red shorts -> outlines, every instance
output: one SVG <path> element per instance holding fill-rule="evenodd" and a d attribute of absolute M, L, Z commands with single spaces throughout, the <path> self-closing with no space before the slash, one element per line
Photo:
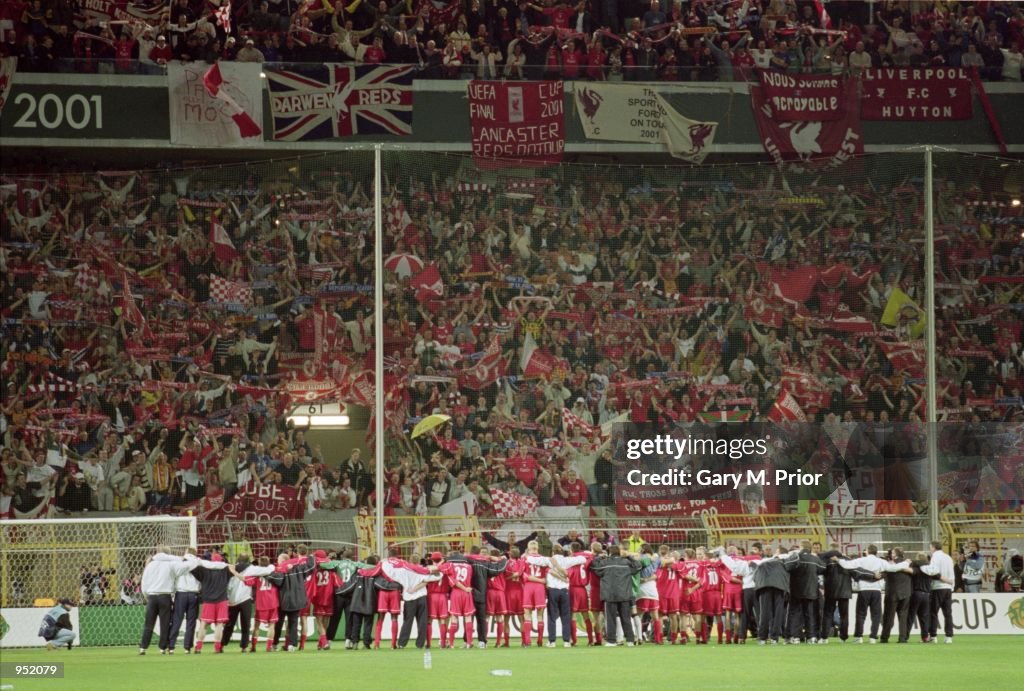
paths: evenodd
<path fill-rule="evenodd" d="M 298 616 L 301 617 L 306 617 L 311 615 L 312 611 L 312 605 L 308 605 L 299 611 Z"/>
<path fill-rule="evenodd" d="M 326 606 L 318 603 L 313 606 L 313 615 L 319 617 L 329 617 L 333 615 L 334 611 L 333 603 L 328 603 Z"/>
<path fill-rule="evenodd" d="M 636 600 L 636 605 L 638 612 L 653 612 L 659 610 L 659 600 L 647 598 Z"/>
<path fill-rule="evenodd" d="M 736 612 L 741 612 L 743 608 L 743 593 L 741 588 L 731 588 L 727 587 L 724 594 L 724 598 L 722 607 L 725 611 Z"/>
<path fill-rule="evenodd" d="M 228 620 L 228 605 L 227 601 L 213 603 L 203 603 L 201 607 L 200 616 L 200 621 L 207 623 L 226 623 Z"/>
<path fill-rule="evenodd" d="M 430 619 L 447 619 L 449 615 L 449 608 L 448 595 L 441 593 L 430 593 L 428 596 L 428 614 Z"/>
<path fill-rule="evenodd" d="M 475 611 L 475 607 L 471 593 L 458 589 L 453 589 L 450 594 L 449 607 L 450 615 L 456 617 L 466 617 L 474 615 Z"/>
<path fill-rule="evenodd" d="M 680 599 L 680 612 L 686 614 L 699 614 L 703 613 L 703 603 L 701 594 L 699 591 L 691 595 L 682 595 Z"/>
<path fill-rule="evenodd" d="M 596 596 L 592 591 L 589 598 L 590 608 L 590 612 L 595 612 L 604 613 L 604 603 L 600 597 L 600 592 Z"/>
<path fill-rule="evenodd" d="M 388 613 L 398 615 L 401 611 L 401 595 L 400 591 L 389 591 L 383 590 L 378 592 L 377 612 L 381 614 Z"/>
<path fill-rule="evenodd" d="M 489 615 L 504 615 L 509 613 L 506 597 L 506 592 L 502 590 L 495 590 L 489 589 L 486 594 L 486 613 Z"/>
<path fill-rule="evenodd" d="M 257 622 L 270 623 L 275 623 L 278 619 L 278 609 L 272 609 L 268 610 L 256 610 L 256 618 Z"/>
<path fill-rule="evenodd" d="M 660 601 L 661 604 L 660 609 L 661 613 L 668 614 L 676 614 L 680 612 L 680 601 L 678 596 L 669 596 L 667 597 L 662 597 Z"/>
<path fill-rule="evenodd" d="M 570 586 L 569 590 L 571 609 L 573 613 L 582 612 L 588 612 L 590 608 L 587 590 L 585 586 Z"/>
<path fill-rule="evenodd" d="M 723 611 L 723 605 L 721 592 L 716 589 L 705 591 L 703 595 L 703 608 L 702 613 L 708 615 L 720 615 Z"/>
<path fill-rule="evenodd" d="M 523 605 L 524 609 L 545 609 L 547 604 L 546 595 L 546 587 L 538 583 L 529 582 L 523 585 Z"/>
<path fill-rule="evenodd" d="M 506 599 L 506 606 L 509 614 L 523 614 L 523 591 L 522 587 L 508 588 L 505 593 Z"/>

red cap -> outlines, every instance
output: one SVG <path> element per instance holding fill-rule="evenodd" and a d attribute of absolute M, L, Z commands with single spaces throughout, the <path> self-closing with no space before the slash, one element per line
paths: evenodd
<path fill-rule="evenodd" d="M 215 552 L 211 556 L 211 561 L 216 562 L 222 562 L 225 560 L 224 559 L 221 554 Z"/>
<path fill-rule="evenodd" d="M 431 553 L 430 557 L 432 561 L 437 562 L 442 561 L 443 559 L 443 555 L 439 552 L 435 552 L 437 551 Z"/>

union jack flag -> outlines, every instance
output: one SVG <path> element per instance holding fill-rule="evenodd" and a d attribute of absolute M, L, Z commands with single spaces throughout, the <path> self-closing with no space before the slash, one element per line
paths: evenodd
<path fill-rule="evenodd" d="M 377 134 L 408 135 L 412 133 L 412 66 L 345 66 L 337 64 L 326 64 L 299 70 L 266 70 L 271 96 L 271 107 L 274 119 L 274 140 L 292 141 L 346 137 L 354 135 Z"/>

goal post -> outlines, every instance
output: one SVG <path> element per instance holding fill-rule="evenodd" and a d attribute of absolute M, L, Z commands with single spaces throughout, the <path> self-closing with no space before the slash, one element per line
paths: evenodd
<path fill-rule="evenodd" d="M 181 552 L 197 543 L 196 517 L 149 517 L 22 520 L 0 520 L 0 602 L 7 620 L 25 610 L 67 597 L 76 603 L 79 625 L 79 639 L 82 645 L 124 644 L 137 637 L 140 630 L 143 599 L 139 587 L 144 566 L 157 545 L 164 545 L 173 552 Z M 9 642 L 0 639 L 5 648 Z"/>

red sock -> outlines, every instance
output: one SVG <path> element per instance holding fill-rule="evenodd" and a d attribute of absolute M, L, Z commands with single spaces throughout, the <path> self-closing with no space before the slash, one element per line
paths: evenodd
<path fill-rule="evenodd" d="M 523 645 L 527 647 L 531 645 L 531 623 L 525 619 L 521 628 L 522 639 Z"/>
<path fill-rule="evenodd" d="M 266 647 L 266 651 L 269 652 L 272 650 L 272 641 L 269 637 L 267 640 Z"/>
<path fill-rule="evenodd" d="M 600 645 L 603 643 L 603 639 L 600 627 L 595 626 L 595 635 L 596 645 Z"/>
<path fill-rule="evenodd" d="M 257 644 L 257 636 L 256 632 L 254 632 L 251 639 L 251 650 L 254 652 Z"/>
<path fill-rule="evenodd" d="M 537 628 L 537 639 L 536 643 L 538 647 L 543 646 L 544 632 L 544 624 L 543 620 L 539 620 Z"/>
<path fill-rule="evenodd" d="M 663 643 L 663 627 L 660 618 L 652 619 L 652 625 L 654 636 L 654 641 L 657 645 Z"/>
<path fill-rule="evenodd" d="M 594 630 L 592 621 L 589 618 L 585 620 L 585 626 L 587 633 L 588 644 L 593 643 L 594 635 Z"/>
<path fill-rule="evenodd" d="M 392 644 L 392 648 L 396 648 L 398 639 L 398 622 L 394 614 L 391 617 L 391 628 Z"/>
<path fill-rule="evenodd" d="M 723 638 L 723 626 L 722 622 L 719 617 L 716 621 L 717 635 L 719 644 L 722 644 Z"/>
<path fill-rule="evenodd" d="M 452 623 L 449 627 L 449 647 L 454 647 L 454 643 L 458 627 L 458 623 Z"/>
<path fill-rule="evenodd" d="M 708 640 L 708 627 L 706 618 L 702 618 L 701 627 L 699 634 L 701 640 L 706 644 Z"/>
<path fill-rule="evenodd" d="M 732 640 L 732 632 L 730 631 L 726 631 L 725 634 L 725 639 L 727 644 L 731 644 Z"/>
<path fill-rule="evenodd" d="M 496 627 L 496 646 L 494 647 L 499 647 L 501 645 L 505 630 L 504 628 L 504 624 L 502 621 L 498 621 Z"/>
<path fill-rule="evenodd" d="M 222 650 L 222 644 L 219 642 L 215 642 L 214 645 L 214 649 L 215 653 L 220 653 Z"/>
<path fill-rule="evenodd" d="M 688 643 L 688 634 L 684 631 L 680 632 L 681 638 L 681 643 L 684 645 Z"/>
<path fill-rule="evenodd" d="M 379 648 L 381 640 L 383 623 L 383 617 L 379 617 L 375 625 L 374 647 Z"/>
<path fill-rule="evenodd" d="M 304 647 L 307 639 L 307 635 L 306 634 L 302 634 L 300 638 L 299 646 L 299 650 L 304 650 Z"/>
<path fill-rule="evenodd" d="M 577 622 L 573 619 L 571 623 L 571 642 L 574 647 L 577 643 Z"/>
<path fill-rule="evenodd" d="M 318 646 L 322 648 L 327 646 L 327 639 L 326 634 L 321 634 L 318 641 Z"/>
<path fill-rule="evenodd" d="M 200 652 L 202 648 L 203 643 L 202 639 L 195 641 L 194 649 L 196 652 Z"/>

